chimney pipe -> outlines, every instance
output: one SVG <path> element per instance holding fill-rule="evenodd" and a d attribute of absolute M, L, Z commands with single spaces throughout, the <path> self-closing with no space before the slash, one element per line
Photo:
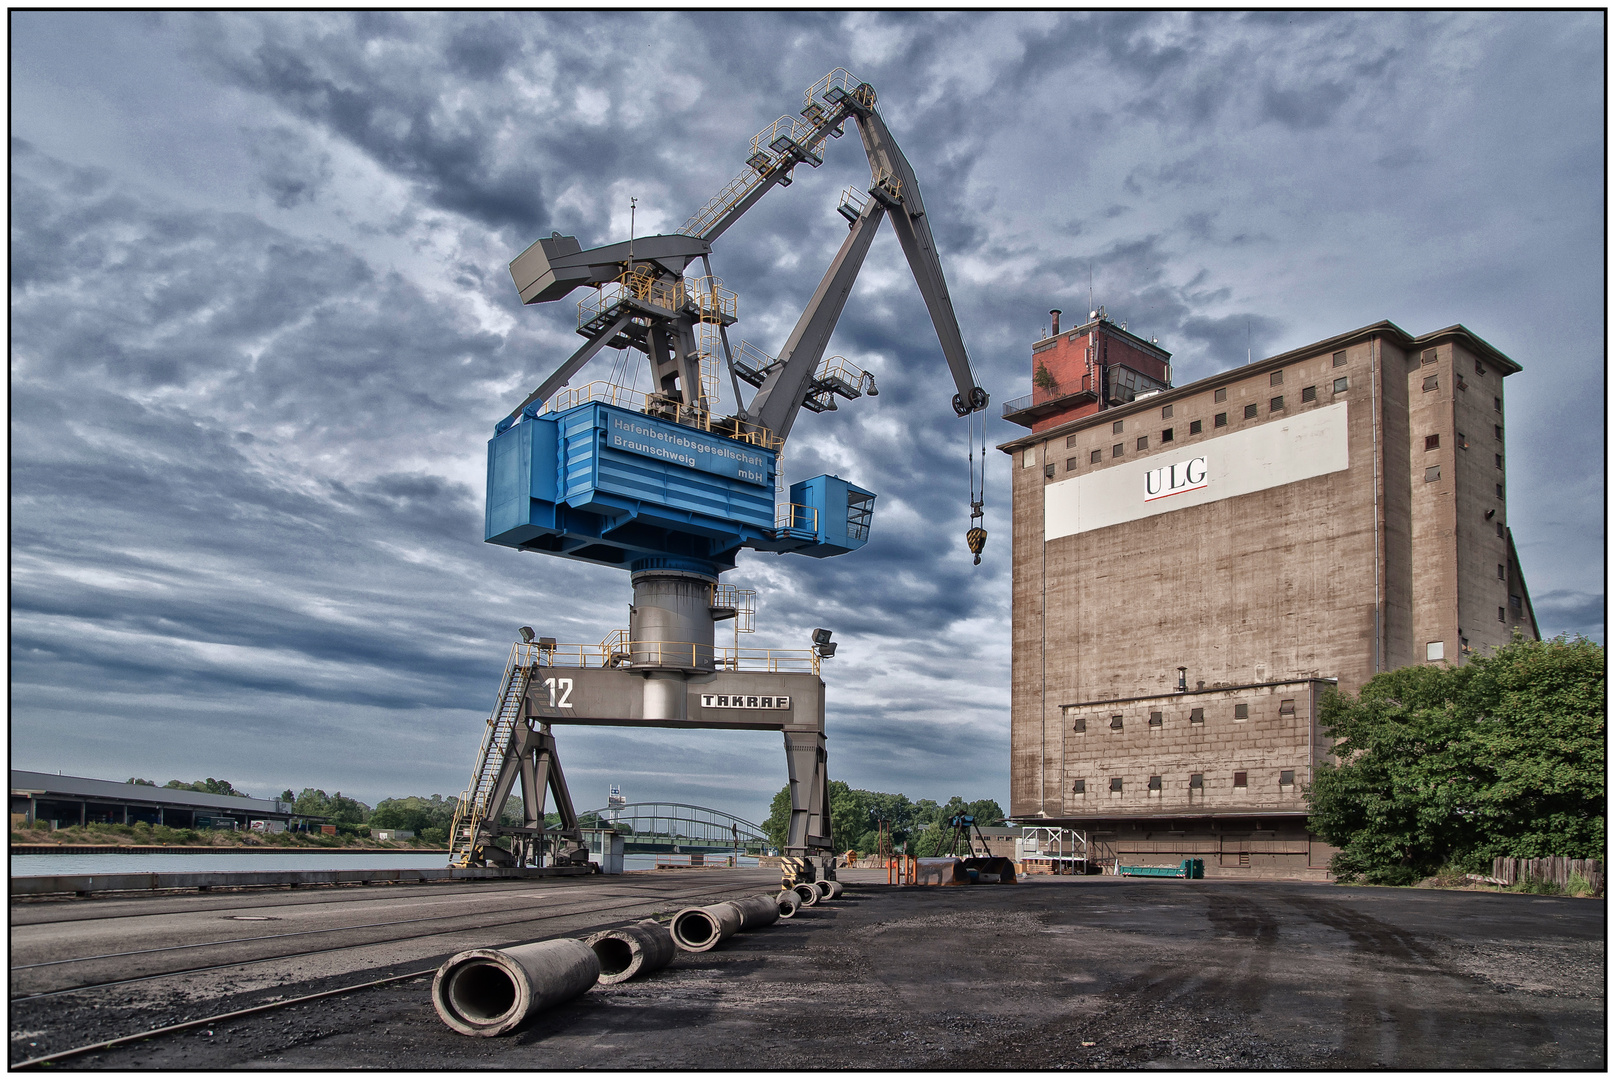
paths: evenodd
<path fill-rule="evenodd" d="M 1061 309 L 1052 309 L 1050 313 L 1052 321 L 1052 327 L 1050 336 L 1057 336 L 1060 331 L 1059 318 L 1061 314 Z"/>

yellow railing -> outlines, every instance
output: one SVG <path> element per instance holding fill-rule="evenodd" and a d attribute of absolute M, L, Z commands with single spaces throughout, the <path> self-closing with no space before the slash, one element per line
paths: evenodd
<path fill-rule="evenodd" d="M 717 417 L 709 410 L 673 403 L 659 406 L 655 412 L 651 411 L 649 395 L 609 382 L 597 381 L 578 387 L 567 388 L 553 395 L 540 410 L 540 414 L 557 413 L 588 403 L 602 403 L 670 419 L 678 423 L 709 433 L 713 433 L 776 453 L 785 442 L 766 428 L 735 420 L 731 417 Z"/>
<path fill-rule="evenodd" d="M 658 278 L 641 266 L 624 272 L 616 281 L 597 287 L 593 294 L 587 293 L 578 301 L 578 328 L 583 328 L 603 317 L 619 304 L 630 298 L 672 312 L 682 309 L 686 301 L 686 284 L 683 279 L 670 280 Z M 733 294 L 729 294 L 732 304 Z"/>
<path fill-rule="evenodd" d="M 816 507 L 802 504 L 782 503 L 776 505 L 775 528 L 803 530 L 818 533 L 818 511 Z"/>
<path fill-rule="evenodd" d="M 542 408 L 541 413 L 561 412 L 589 402 L 602 403 L 641 412 L 646 411 L 647 395 L 620 385 L 603 381 L 596 381 L 582 386 L 563 389 L 549 399 Z"/>
<path fill-rule="evenodd" d="M 815 145 L 808 146 L 807 142 L 814 133 L 813 125 L 805 123 L 797 117 L 781 116 L 769 126 L 758 132 L 751 140 L 751 152 L 754 159 L 760 154 L 779 158 L 790 148 L 784 142 L 794 143 L 821 159 L 827 139 L 822 136 Z"/>
<path fill-rule="evenodd" d="M 536 661 L 542 666 L 568 668 L 681 668 L 770 673 L 819 673 L 819 662 L 812 650 L 777 650 L 754 648 L 726 648 L 696 643 L 628 641 L 627 631 L 614 631 L 600 644 L 558 644 L 537 654 Z"/>
<path fill-rule="evenodd" d="M 756 590 L 725 583 L 720 583 L 712 586 L 710 593 L 709 606 L 714 608 L 735 610 L 735 633 L 752 633 L 756 601 Z"/>
<path fill-rule="evenodd" d="M 818 100 L 833 104 L 836 100 L 828 95 L 832 88 L 840 90 L 845 96 L 857 96 L 856 92 L 863 83 L 843 68 L 836 68 L 805 90 L 805 100 L 809 105 Z"/>
<path fill-rule="evenodd" d="M 847 394 L 856 397 L 861 391 L 866 372 L 838 354 L 821 361 L 814 380 L 828 388 L 843 390 Z"/>
<path fill-rule="evenodd" d="M 900 199 L 902 195 L 902 186 L 900 178 L 887 169 L 882 168 L 874 173 L 872 180 L 872 186 L 878 187 L 885 191 L 894 199 Z"/>
<path fill-rule="evenodd" d="M 763 178 L 754 168 L 748 167 L 731 181 L 703 207 L 690 217 L 677 232 L 686 236 L 700 237 L 725 214 L 762 183 Z"/>

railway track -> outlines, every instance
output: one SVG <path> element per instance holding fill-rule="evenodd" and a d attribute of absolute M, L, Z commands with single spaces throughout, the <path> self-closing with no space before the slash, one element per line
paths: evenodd
<path fill-rule="evenodd" d="M 91 954 L 14 965 L 13 972 L 84 965 L 188 957 L 198 949 L 270 946 L 268 951 L 215 963 L 185 964 L 111 978 L 87 979 L 69 985 L 10 997 L 14 1029 L 31 1021 L 48 1024 L 57 1001 L 84 999 L 87 1007 L 102 993 L 138 983 L 162 985 L 162 980 L 175 980 L 177 994 L 184 981 L 204 977 L 222 983 L 232 974 L 264 970 L 262 966 L 301 958 L 347 954 L 343 968 L 350 976 L 408 967 L 407 971 L 289 998 L 244 1003 L 241 1007 L 147 1027 L 11 1063 L 12 1068 L 34 1067 L 216 1023 L 430 975 L 442 960 L 469 945 L 451 940 L 430 956 L 377 956 L 374 951 L 407 942 L 451 939 L 468 935 L 497 934 L 497 941 L 478 936 L 475 947 L 504 947 L 554 935 L 557 922 L 566 922 L 559 935 L 579 934 L 645 915 L 645 908 L 685 906 L 691 901 L 728 898 L 769 888 L 754 881 L 705 881 L 682 884 L 665 881 L 613 884 L 603 897 L 600 886 L 559 885 L 538 891 L 548 894 L 536 898 L 545 909 L 535 911 L 531 883 L 523 883 L 523 903 L 458 915 L 428 915 L 156 947 Z M 337 974 L 296 980 L 211 999 L 209 1004 L 297 985 L 310 986 L 341 976 Z M 270 903 L 208 905 L 203 911 L 210 914 L 285 905 Z M 364 933 L 364 941 L 324 943 L 337 933 Z M 472 888 L 463 893 L 426 902 L 466 900 Z M 290 906 L 342 902 L 309 898 Z M 309 947 L 275 948 L 274 943 L 288 941 Z M 151 915 L 177 913 L 167 903 Z M 40 1031 L 48 1042 L 58 1032 Z M 119 918 L 139 918 L 139 914 L 119 914 Z M 487 898 L 500 902 L 499 893 Z"/>

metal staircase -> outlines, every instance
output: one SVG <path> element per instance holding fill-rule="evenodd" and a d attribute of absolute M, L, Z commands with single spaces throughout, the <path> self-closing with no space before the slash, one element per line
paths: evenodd
<path fill-rule="evenodd" d="M 450 866 L 471 866 L 479 829 L 490 816 L 496 817 L 501 808 L 488 806 L 516 725 L 521 719 L 522 706 L 531 674 L 538 662 L 539 645 L 516 643 L 512 648 L 495 708 L 487 721 L 483 739 L 470 784 L 461 794 L 450 834 L 451 845 Z"/>

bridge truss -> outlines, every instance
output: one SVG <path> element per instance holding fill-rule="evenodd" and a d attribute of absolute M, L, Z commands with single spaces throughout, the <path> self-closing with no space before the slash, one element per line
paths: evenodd
<path fill-rule="evenodd" d="M 616 828 L 624 836 L 626 852 L 686 850 L 715 851 L 755 851 L 772 845 L 758 825 L 718 810 L 681 803 L 649 802 L 605 807 L 580 814 L 578 820 L 583 828 L 601 827 Z"/>

